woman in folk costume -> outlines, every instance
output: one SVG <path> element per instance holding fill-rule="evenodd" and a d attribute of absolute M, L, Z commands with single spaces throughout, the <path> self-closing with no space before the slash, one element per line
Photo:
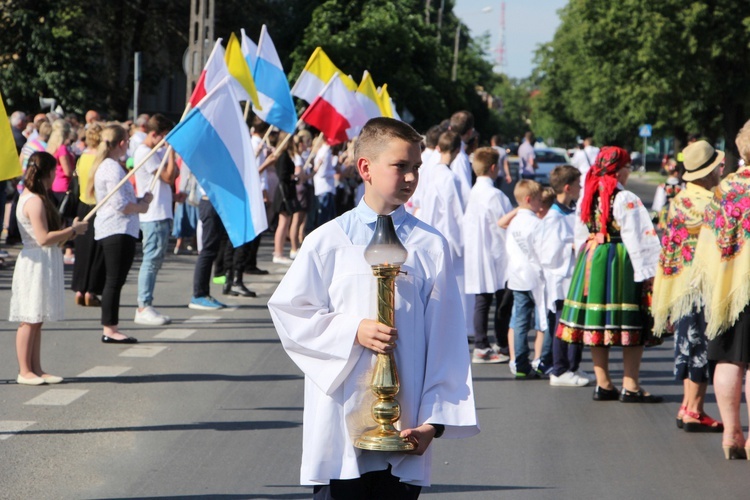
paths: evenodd
<path fill-rule="evenodd" d="M 724 426 L 702 411 L 707 388 L 713 369 L 713 364 L 708 361 L 704 314 L 700 291 L 691 286 L 689 273 L 694 261 L 695 250 L 706 209 L 713 197 L 715 187 L 720 183 L 720 172 L 724 159 L 724 152 L 716 151 L 707 141 L 698 141 L 687 146 L 683 151 L 685 171 L 683 178 L 687 183 L 686 188 L 676 195 L 671 202 L 662 239 L 662 249 L 655 279 L 652 305 L 655 335 L 660 336 L 667 330 L 668 321 L 675 325 L 675 378 L 684 384 L 684 397 L 677 416 L 677 426 L 688 432 L 721 432 Z"/>
<path fill-rule="evenodd" d="M 587 175 L 580 215 L 580 219 L 576 221 L 576 247 L 579 253 L 567 299 L 566 298 L 556 336 L 567 342 L 590 345 L 597 383 L 592 399 L 598 401 L 619 400 L 623 402 L 658 403 L 663 399 L 643 391 L 639 383 L 639 372 L 644 346 L 652 338 L 649 308 L 649 292 L 655 272 L 660 250 L 660 244 L 647 210 L 637 196 L 624 188 L 631 170 L 630 157 L 626 151 L 618 147 L 603 147 Z M 612 383 L 608 367 L 610 346 L 623 346 L 624 370 L 621 393 Z"/>
<path fill-rule="evenodd" d="M 743 377 L 747 371 L 746 394 L 750 396 L 750 373 L 747 368 L 750 361 L 750 315 L 747 310 L 750 303 L 750 165 L 750 121 L 739 131 L 736 141 L 739 152 L 746 164 L 721 182 L 706 212 L 696 248 L 695 260 L 690 275 L 703 294 L 707 324 L 706 335 L 708 339 L 708 359 L 717 362 L 714 375 L 714 390 L 724 426 L 722 443 L 726 459 L 750 457 L 750 440 L 745 441 L 740 416 Z"/>

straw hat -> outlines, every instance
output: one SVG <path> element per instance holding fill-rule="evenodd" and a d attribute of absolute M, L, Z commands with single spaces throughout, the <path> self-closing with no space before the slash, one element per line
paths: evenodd
<path fill-rule="evenodd" d="M 688 182 L 700 179 L 708 175 L 719 165 L 724 161 L 725 152 L 715 150 L 706 140 L 699 140 L 687 146 L 683 151 L 683 162 L 685 169 L 685 173 L 682 178 Z"/>

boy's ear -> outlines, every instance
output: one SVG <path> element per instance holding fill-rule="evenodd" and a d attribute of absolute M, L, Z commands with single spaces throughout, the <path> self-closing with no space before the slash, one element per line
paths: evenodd
<path fill-rule="evenodd" d="M 371 182 L 370 163 L 369 158 L 361 157 L 357 159 L 356 165 L 359 173 L 361 177 L 364 182 Z"/>
<path fill-rule="evenodd" d="M 490 167 L 490 171 L 492 172 L 496 171 L 497 167 L 497 163 L 493 163 Z"/>

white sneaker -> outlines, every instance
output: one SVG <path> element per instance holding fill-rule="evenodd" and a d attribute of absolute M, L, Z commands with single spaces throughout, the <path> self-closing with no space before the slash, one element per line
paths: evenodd
<path fill-rule="evenodd" d="M 275 264 L 290 265 L 293 261 L 292 259 L 282 256 L 273 256 L 272 262 Z"/>
<path fill-rule="evenodd" d="M 472 363 L 483 364 L 498 363 L 502 363 L 501 355 L 495 352 L 492 348 L 488 348 L 482 349 L 474 348 L 472 358 Z"/>
<path fill-rule="evenodd" d="M 509 369 L 511 373 L 511 374 L 515 376 L 517 372 L 516 365 L 515 361 L 509 361 Z"/>
<path fill-rule="evenodd" d="M 550 386 L 581 387 L 588 385 L 590 381 L 586 378 L 582 378 L 572 372 L 568 371 L 559 376 L 550 375 Z"/>
<path fill-rule="evenodd" d="M 169 324 L 171 321 L 171 317 L 158 313 L 152 306 L 148 306 L 139 311 L 137 308 L 135 315 L 134 322 L 138 324 L 158 326 Z"/>
<path fill-rule="evenodd" d="M 289 258 L 293 260 L 294 259 L 295 259 L 298 253 L 297 251 L 291 250 L 289 253 Z"/>
<path fill-rule="evenodd" d="M 588 380 L 590 382 L 594 380 L 594 376 L 588 373 L 581 369 L 580 369 L 573 373 L 579 377 Z"/>

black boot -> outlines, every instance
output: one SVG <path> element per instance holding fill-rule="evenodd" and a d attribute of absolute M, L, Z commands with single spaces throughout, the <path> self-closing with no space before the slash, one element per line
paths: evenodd
<path fill-rule="evenodd" d="M 235 295 L 231 293 L 233 279 L 233 275 L 231 271 L 227 271 L 225 278 L 225 282 L 222 289 L 222 294 L 225 295 Z"/>
<path fill-rule="evenodd" d="M 246 288 L 242 280 L 242 274 L 238 272 L 231 286 L 230 293 L 234 296 L 251 297 L 255 297 L 258 295 L 256 293 Z"/>

